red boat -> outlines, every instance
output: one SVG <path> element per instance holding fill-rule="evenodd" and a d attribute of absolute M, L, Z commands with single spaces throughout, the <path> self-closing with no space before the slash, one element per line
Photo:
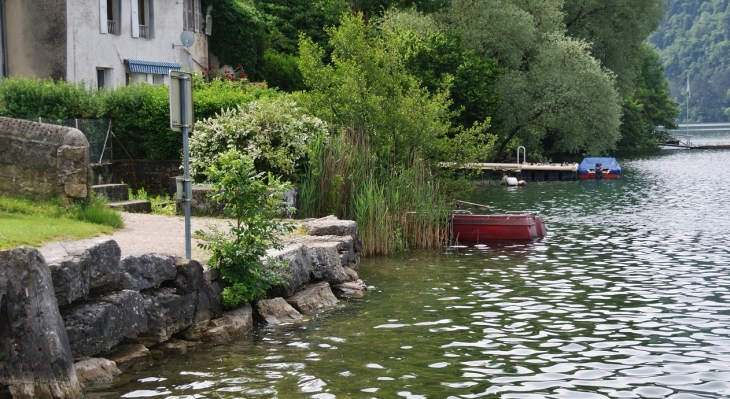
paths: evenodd
<path fill-rule="evenodd" d="M 517 240 L 530 241 L 546 236 L 547 231 L 544 220 L 537 212 L 509 212 L 505 214 L 486 215 L 472 214 L 468 211 L 455 211 L 449 216 L 453 242 L 474 242 L 498 240 Z"/>

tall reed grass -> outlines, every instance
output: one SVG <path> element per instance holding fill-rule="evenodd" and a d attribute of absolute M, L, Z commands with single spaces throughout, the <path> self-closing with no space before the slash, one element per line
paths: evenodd
<path fill-rule="evenodd" d="M 298 212 L 301 217 L 319 217 L 332 214 L 344 219 L 356 220 L 365 255 L 385 255 L 408 249 L 436 249 L 445 243 L 446 217 L 448 211 L 445 198 L 424 162 L 416 161 L 408 168 L 390 169 L 375 156 L 367 142 L 347 135 L 337 135 L 326 140 L 320 139 L 312 145 L 313 153 L 300 188 Z"/>

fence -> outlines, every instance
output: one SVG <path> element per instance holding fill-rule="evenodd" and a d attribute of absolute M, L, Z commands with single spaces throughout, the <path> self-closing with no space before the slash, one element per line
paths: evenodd
<path fill-rule="evenodd" d="M 63 120 L 59 119 L 44 118 L 38 117 L 37 122 L 76 128 L 83 132 L 89 143 L 89 147 L 90 163 L 98 163 L 111 160 L 113 156 L 111 139 L 113 134 L 111 130 L 111 119 L 67 119 Z"/>

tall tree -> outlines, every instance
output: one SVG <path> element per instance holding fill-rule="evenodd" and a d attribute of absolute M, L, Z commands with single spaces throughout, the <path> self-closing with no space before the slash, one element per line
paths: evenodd
<path fill-rule="evenodd" d="M 614 72 L 617 78 L 618 89 L 623 93 L 633 92 L 637 69 L 643 55 L 643 43 L 648 36 L 657 29 L 666 9 L 666 0 L 566 0 L 563 7 L 566 31 L 569 36 L 581 39 L 590 44 L 591 54 L 601 62 L 603 66 Z"/>
<path fill-rule="evenodd" d="M 565 37 L 561 0 L 455 0 L 440 20 L 448 27 L 463 33 L 465 43 L 478 55 L 496 58 L 507 71 L 500 80 L 499 87 L 502 97 L 502 104 L 498 119 L 499 149 L 497 156 L 503 159 L 508 149 L 525 144 L 533 156 L 543 156 L 553 152 L 587 152 L 593 154 L 603 153 L 614 148 L 619 136 L 620 106 L 612 75 L 602 67 L 598 61 L 590 55 L 588 45 L 579 39 Z"/>

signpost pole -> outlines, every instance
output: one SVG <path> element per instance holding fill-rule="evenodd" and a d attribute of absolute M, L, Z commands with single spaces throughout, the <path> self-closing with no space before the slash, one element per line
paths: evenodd
<path fill-rule="evenodd" d="M 188 103 L 187 82 L 190 78 L 189 75 L 183 75 L 179 81 L 180 85 L 181 117 L 181 124 L 183 140 L 184 166 L 184 187 L 185 197 L 184 201 L 185 211 L 185 243 L 186 259 L 191 259 L 191 199 L 192 195 L 189 168 L 189 154 L 188 139 L 189 119 L 193 116 L 188 114 Z"/>

